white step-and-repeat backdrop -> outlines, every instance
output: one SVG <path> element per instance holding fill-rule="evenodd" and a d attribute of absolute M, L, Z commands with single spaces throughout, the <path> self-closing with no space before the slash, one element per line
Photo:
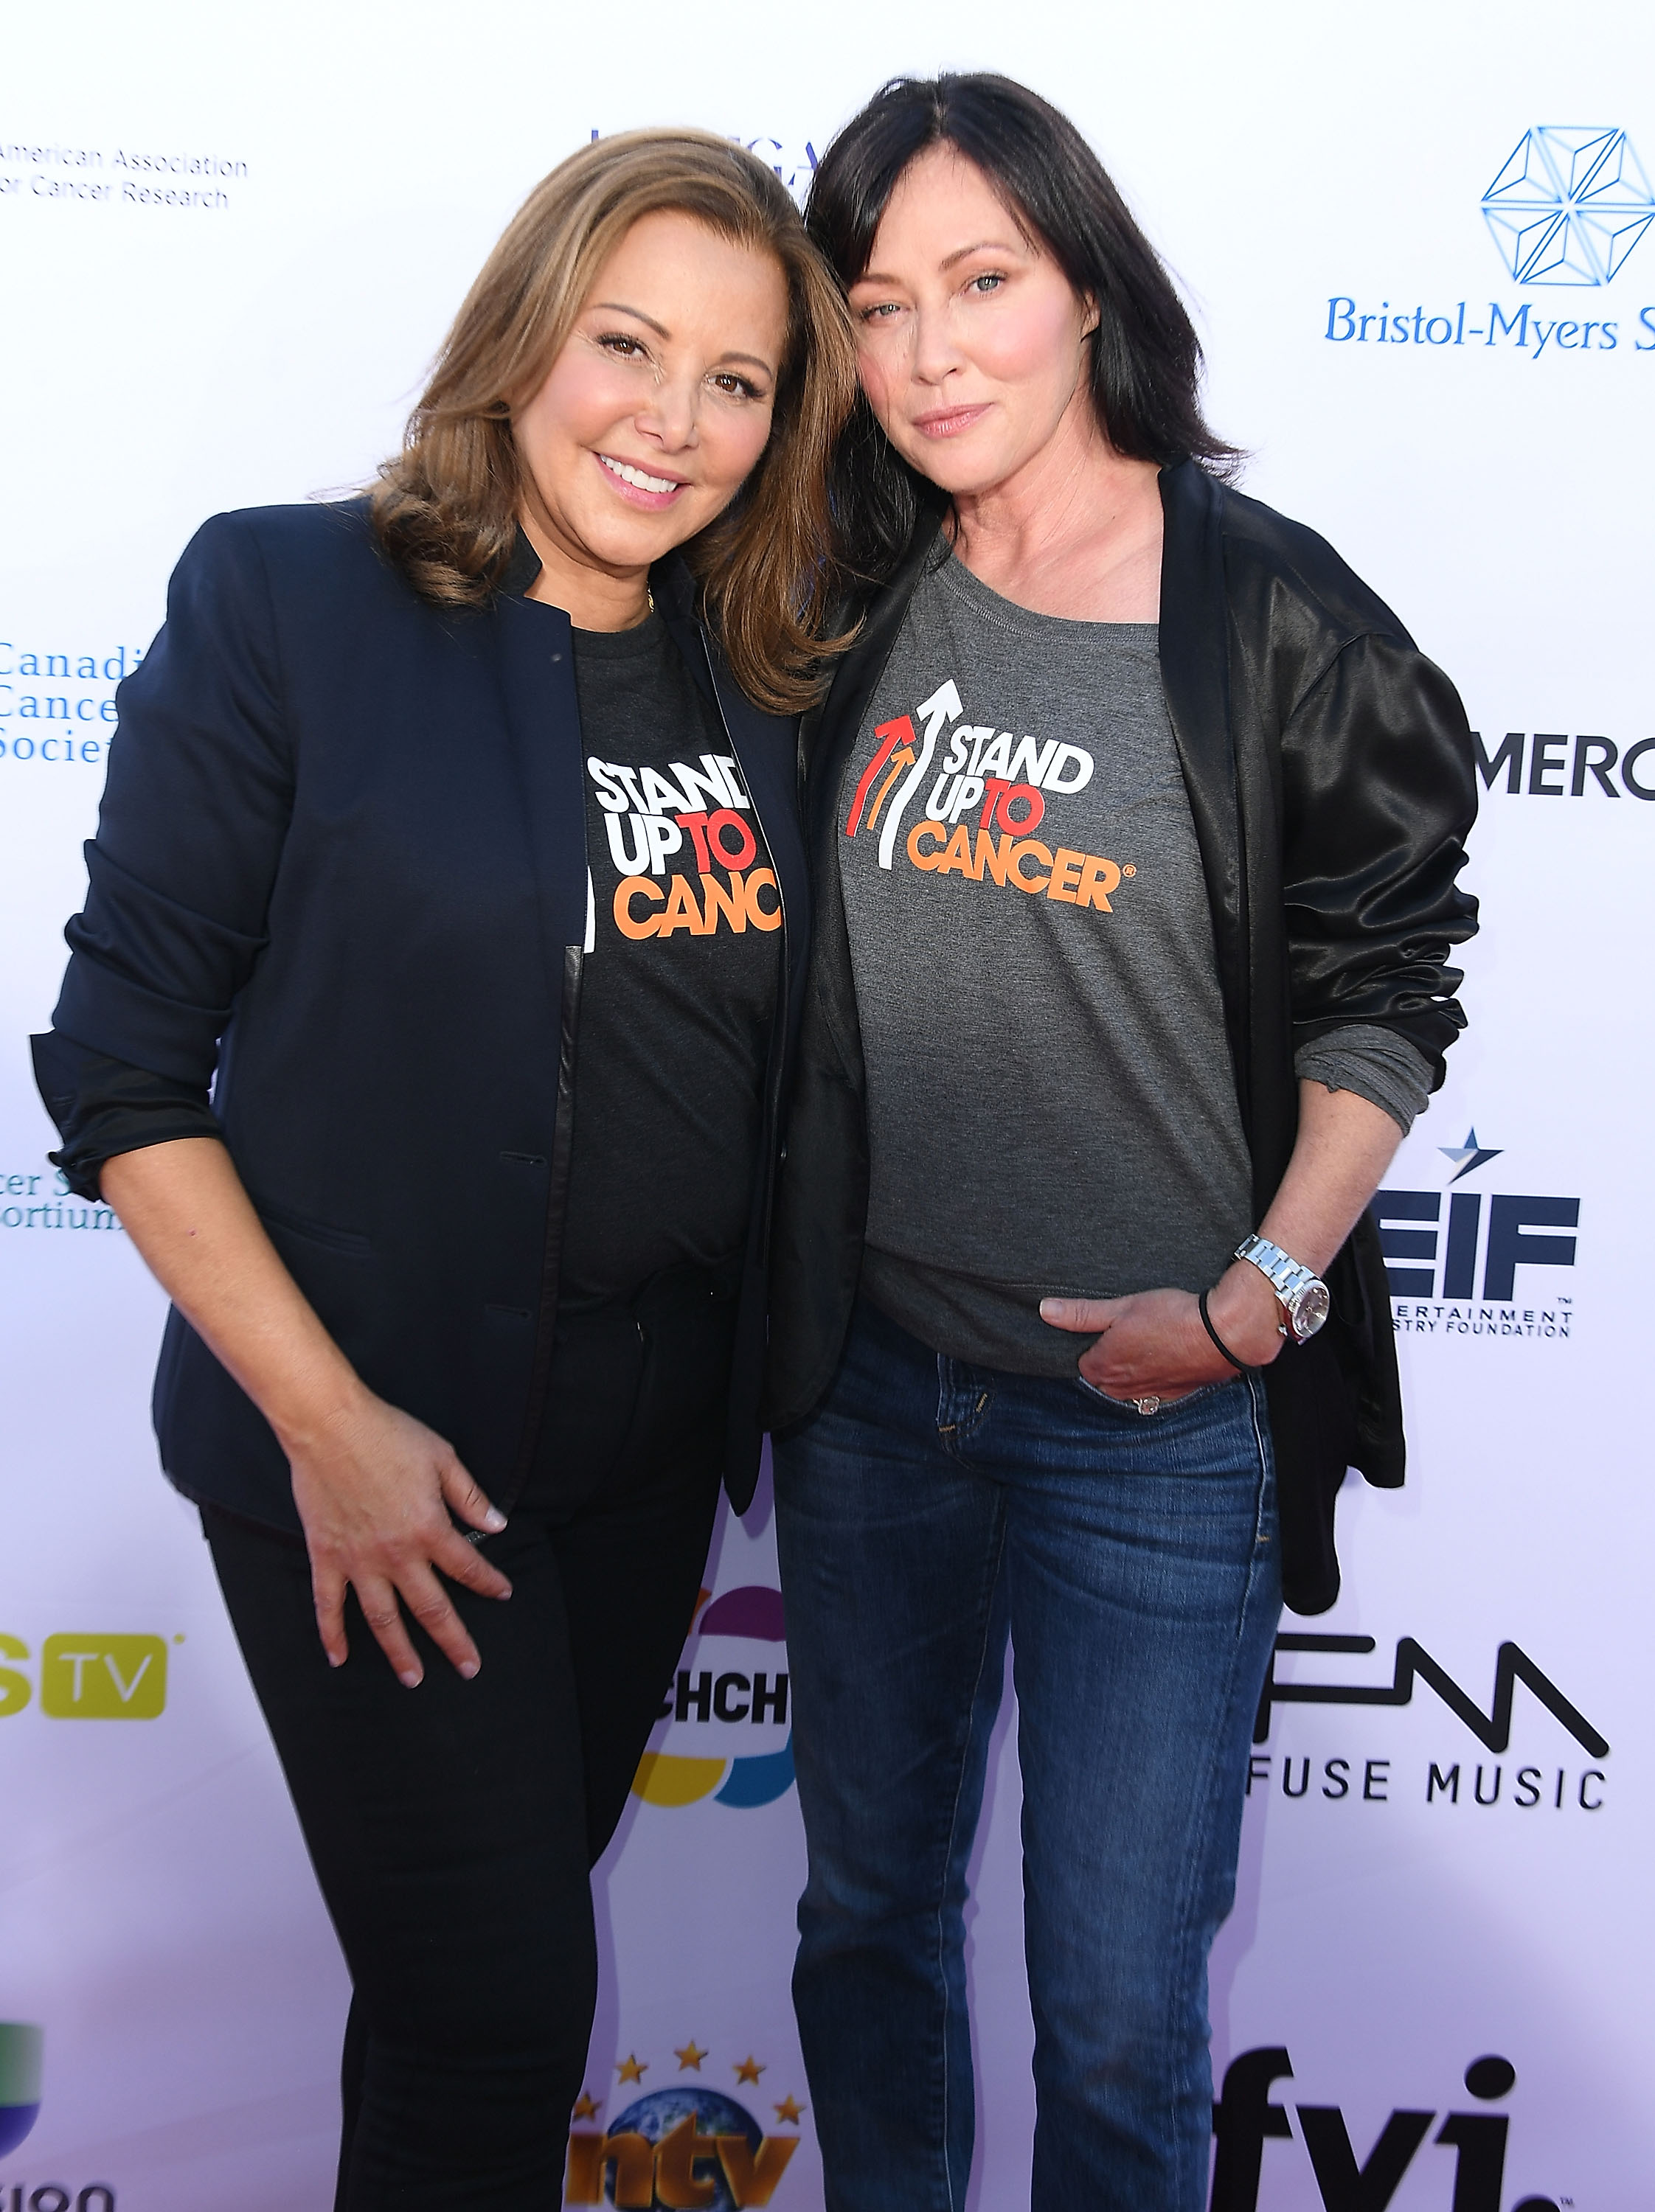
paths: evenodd
<path fill-rule="evenodd" d="M 1651 1954 L 1649 957 L 1655 837 L 1650 532 L 1655 331 L 1655 40 L 1646 8 L 1616 0 L 1569 24 L 1540 4 L 1111 8 L 864 5 L 737 11 L 294 0 L 279 9 L 96 0 L 67 11 L 5 8 L 0 99 L 0 419 L 6 433 L 0 586 L 0 1419 L 5 1476 L 0 1647 L 0 2201 L 9 2212 L 279 2212 L 329 2203 L 344 1973 L 190 1514 L 157 1475 L 146 1407 L 162 1304 L 111 1214 L 64 1194 L 23 1042 L 49 1015 L 115 720 L 114 689 L 153 637 L 174 556 L 207 513 L 351 486 L 390 446 L 448 315 L 523 191 L 594 131 L 691 120 L 751 143 L 800 191 L 833 129 L 885 75 L 952 64 L 1004 69 L 1065 104 L 1094 140 L 1181 277 L 1208 342 L 1214 419 L 1253 454 L 1247 488 L 1325 532 L 1460 683 L 1483 749 L 1485 794 L 1471 873 L 1487 923 L 1467 962 L 1471 1029 L 1383 1194 L 1414 1450 L 1406 1490 L 1346 1492 L 1339 1607 L 1285 1633 L 1256 1747 L 1238 1908 L 1215 1954 L 1212 2013 L 1239 2212 L 1636 2212 L 1655 2202 Z M 786 1989 L 801 1862 L 771 1529 L 764 1501 L 721 1528 L 658 1752 L 599 1880 L 605 1986 L 578 2131 L 588 2136 L 688 2090 L 713 2124 L 776 2144 L 730 2203 L 820 2206 L 819 2163 Z M 971 1942 L 983 2114 L 976 2212 L 1028 2204 L 1030 2027 L 1021 1979 L 1014 1721 L 1007 1713 L 994 1767 Z"/>

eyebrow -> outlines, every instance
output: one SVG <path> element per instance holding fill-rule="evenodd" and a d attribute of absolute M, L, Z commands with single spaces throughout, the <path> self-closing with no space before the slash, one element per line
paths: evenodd
<path fill-rule="evenodd" d="M 665 340 L 670 341 L 672 334 L 665 326 L 642 311 L 627 303 L 611 301 L 594 301 L 590 304 L 594 309 L 626 313 L 643 323 Z M 748 362 L 768 376 L 774 377 L 776 373 L 773 366 L 763 357 L 743 352 L 731 352 L 721 356 L 724 361 Z"/>
<path fill-rule="evenodd" d="M 1013 254 L 1027 252 L 1028 247 L 1011 245 L 1001 240 L 985 240 L 963 246 L 944 257 L 939 266 L 946 270 L 980 251 Z M 900 278 L 869 269 L 852 286 L 869 283 L 896 284 L 900 283 Z"/>

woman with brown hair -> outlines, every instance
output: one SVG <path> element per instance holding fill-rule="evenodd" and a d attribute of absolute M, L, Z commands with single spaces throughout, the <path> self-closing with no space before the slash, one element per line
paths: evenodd
<path fill-rule="evenodd" d="M 173 1298 L 154 1403 L 166 1472 L 193 1499 L 352 1974 L 338 2206 L 524 2208 L 555 2202 L 596 1997 L 588 1868 L 611 1835 L 696 1601 L 721 1476 L 739 1507 L 751 1495 L 773 1134 L 807 931 L 807 888 L 794 811 L 794 721 L 818 662 L 826 459 L 853 390 L 846 311 L 776 177 L 739 149 L 701 133 L 656 131 L 583 148 L 530 195 L 465 301 L 398 457 L 367 500 L 217 517 L 185 553 L 155 647 L 128 682 L 64 990 L 36 1060 L 73 1187 L 110 1202 Z"/>

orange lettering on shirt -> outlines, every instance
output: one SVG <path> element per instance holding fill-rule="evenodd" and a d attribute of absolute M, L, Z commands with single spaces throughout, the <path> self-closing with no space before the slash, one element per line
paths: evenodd
<path fill-rule="evenodd" d="M 1089 905 L 1106 913 L 1112 911 L 1109 896 L 1117 887 L 1121 880 L 1121 869 L 1110 860 L 1093 856 L 1086 859 L 1082 871 L 1076 902 L 1082 908 Z"/>
<path fill-rule="evenodd" d="M 709 931 L 715 932 L 721 917 L 726 920 L 733 932 L 744 933 L 747 924 L 747 913 L 743 875 L 738 872 L 732 872 L 728 890 L 713 874 L 703 873 L 700 878 Z"/>
<path fill-rule="evenodd" d="M 944 834 L 941 825 L 928 817 L 915 823 L 909 833 L 906 843 L 908 854 L 915 867 L 931 872 L 940 868 L 944 856 L 936 851 L 922 851 L 922 840 L 931 842 L 941 839 Z"/>
<path fill-rule="evenodd" d="M 1027 839 L 1016 842 L 1012 848 L 1009 878 L 1020 890 L 1031 894 L 1045 890 L 1050 878 L 1044 874 L 1031 881 L 1024 874 L 1022 866 L 1025 857 L 1031 855 L 1050 869 L 1054 855 L 1042 841 Z"/>
<path fill-rule="evenodd" d="M 1054 857 L 1052 873 L 1046 894 L 1049 899 L 1061 902 L 1075 903 L 1081 877 L 1082 865 L 1086 856 L 1075 849 L 1059 848 Z"/>
<path fill-rule="evenodd" d="M 962 822 L 955 827 L 946 849 L 936 864 L 936 872 L 945 875 L 952 872 L 959 872 L 977 880 L 981 880 L 981 867 L 974 864 L 970 832 Z"/>
<path fill-rule="evenodd" d="M 639 893 L 659 902 L 665 896 L 660 886 L 648 877 L 634 875 L 623 878 L 618 885 L 613 898 L 613 916 L 616 926 L 624 936 L 636 941 L 654 936 L 660 931 L 662 917 L 659 915 L 648 915 L 641 920 L 633 915 L 631 902 Z"/>
<path fill-rule="evenodd" d="M 704 919 L 688 878 L 682 874 L 675 873 L 670 878 L 670 890 L 664 914 L 660 917 L 657 934 L 663 938 L 668 937 L 682 927 L 695 935 L 709 934 L 715 926 Z"/>
<path fill-rule="evenodd" d="M 1006 884 L 1014 840 L 1010 835 L 1004 835 L 996 842 L 985 829 L 978 829 L 977 842 L 975 876 L 977 880 L 983 880 L 985 867 L 988 875 L 995 883 L 1002 886 Z"/>
<path fill-rule="evenodd" d="M 754 870 L 745 880 L 744 895 L 748 920 L 758 931 L 771 932 L 782 927 L 783 918 L 781 896 L 775 874 L 770 867 Z M 758 902 L 759 892 L 767 888 L 776 894 L 776 905 L 772 908 L 762 907 Z"/>

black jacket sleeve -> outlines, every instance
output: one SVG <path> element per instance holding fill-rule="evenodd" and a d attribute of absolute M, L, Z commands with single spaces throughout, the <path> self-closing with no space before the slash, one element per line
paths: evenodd
<path fill-rule="evenodd" d="M 221 1132 L 204 1086 L 193 1086 L 93 1051 L 55 1030 L 31 1039 L 37 1085 L 64 1141 L 62 1151 L 47 1155 L 77 1194 L 94 1201 L 101 1198 L 98 1175 L 104 1161 L 116 1155 L 182 1138 L 219 1138 Z"/>
<path fill-rule="evenodd" d="M 292 774 L 267 581 L 253 534 L 237 517 L 222 516 L 203 526 L 180 560 L 169 587 L 167 623 L 143 662 L 123 684 L 97 836 L 86 848 L 89 880 L 86 907 L 64 932 L 71 953 L 52 1027 L 91 1051 L 178 1082 L 204 1099 L 233 1004 L 265 945 L 266 909 L 291 815 Z"/>
<path fill-rule="evenodd" d="M 1282 866 L 1294 1048 L 1347 1024 L 1382 1026 L 1409 1039 L 1429 1063 L 1433 1090 L 1442 1083 L 1444 1054 L 1465 1022 L 1455 994 L 1463 974 L 1447 963 L 1450 948 L 1474 934 L 1477 902 L 1457 885 L 1476 805 L 1473 752 L 1463 709 L 1452 683 L 1403 636 L 1368 632 L 1347 644 L 1294 707 L 1281 735 Z"/>

